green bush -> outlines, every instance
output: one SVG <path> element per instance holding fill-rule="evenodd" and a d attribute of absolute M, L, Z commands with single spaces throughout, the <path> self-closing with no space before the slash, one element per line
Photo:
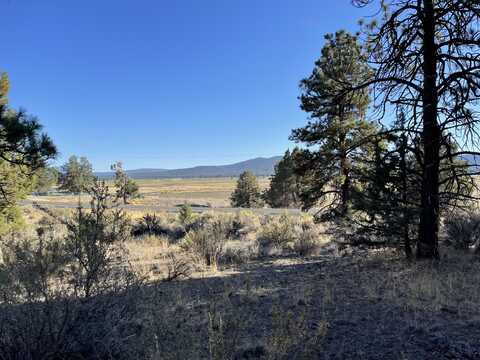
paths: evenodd
<path fill-rule="evenodd" d="M 184 237 L 185 235 L 185 230 L 180 226 L 174 224 L 168 223 L 163 219 L 159 217 L 155 214 L 145 214 L 139 221 L 133 225 L 131 233 L 133 237 L 154 236 L 167 236 L 170 240 L 174 242 Z"/>
<path fill-rule="evenodd" d="M 181 206 L 178 216 L 179 220 L 181 224 L 185 226 L 191 223 L 195 217 L 191 205 L 187 203 L 186 203 Z"/>

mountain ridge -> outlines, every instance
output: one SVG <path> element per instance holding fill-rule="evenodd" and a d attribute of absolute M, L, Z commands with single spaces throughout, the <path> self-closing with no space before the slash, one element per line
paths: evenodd
<path fill-rule="evenodd" d="M 238 176 L 243 172 L 249 170 L 257 176 L 271 176 L 274 172 L 274 167 L 282 157 L 280 156 L 272 157 L 259 157 L 231 164 L 223 165 L 203 165 L 186 168 L 173 169 L 149 168 L 134 169 L 125 171 L 130 178 L 137 179 L 157 179 L 180 178 L 194 178 L 217 177 L 234 177 Z M 96 172 L 95 175 L 101 179 L 110 179 L 114 177 L 114 172 Z"/>

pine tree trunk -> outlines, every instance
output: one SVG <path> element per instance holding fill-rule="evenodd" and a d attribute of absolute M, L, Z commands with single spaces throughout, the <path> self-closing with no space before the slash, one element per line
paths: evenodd
<path fill-rule="evenodd" d="M 341 191 L 341 206 L 340 213 L 342 217 L 348 215 L 348 207 L 350 199 L 350 173 L 349 164 L 347 156 L 346 145 L 346 133 L 341 133 L 339 137 L 340 166 L 340 170 L 343 180 L 340 191 Z M 340 116 L 340 120 L 343 126 L 345 111 L 341 105 L 339 110 Z"/>
<path fill-rule="evenodd" d="M 348 167 L 348 161 L 346 158 L 346 156 L 342 156 L 341 161 L 341 169 L 343 177 L 343 182 L 341 188 L 341 215 L 344 216 L 348 215 L 350 196 L 350 185 L 351 187 L 350 179 L 350 175 Z"/>
<path fill-rule="evenodd" d="M 402 133 L 401 137 L 400 160 L 400 167 L 402 187 L 402 204 L 403 220 L 402 224 L 403 228 L 403 239 L 405 255 L 407 259 L 412 259 L 412 251 L 410 237 L 409 232 L 410 220 L 410 216 L 408 204 L 408 188 L 406 158 L 407 138 L 406 134 Z M 402 128 L 404 125 L 402 123 Z"/>
<path fill-rule="evenodd" d="M 436 84 L 437 78 L 437 59 L 435 39 L 435 18 L 433 0 L 423 0 L 423 13 L 424 47 L 423 51 L 424 61 L 424 82 L 422 98 L 423 102 L 423 120 L 422 141 L 424 149 L 424 155 L 423 172 L 421 195 L 421 209 L 419 233 L 417 252 L 417 258 L 438 258 L 439 202 L 439 156 L 441 132 L 437 121 L 438 112 L 437 108 L 438 104 L 438 92 Z"/>

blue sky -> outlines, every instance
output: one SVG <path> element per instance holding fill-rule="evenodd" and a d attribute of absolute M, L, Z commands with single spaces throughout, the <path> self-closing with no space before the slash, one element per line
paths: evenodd
<path fill-rule="evenodd" d="M 57 162 L 61 163 L 72 154 L 87 156 L 97 170 L 106 170 L 115 160 L 122 160 L 128 169 L 145 167 L 174 168 L 208 164 L 226 164 L 254 157 L 279 155 L 293 145 L 288 138 L 291 129 L 305 123 L 306 115 L 300 111 L 297 97 L 299 80 L 309 74 L 322 46 L 324 34 L 343 28 L 353 31 L 357 29 L 357 20 L 366 12 L 350 6 L 350 0 L 91 0 L 76 1 L 55 0 L 0 0 L 2 17 L 0 49 L 0 70 L 8 72 L 11 82 L 10 103 L 17 108 L 21 106 L 39 117 L 46 130 L 56 143 L 61 154 Z"/>

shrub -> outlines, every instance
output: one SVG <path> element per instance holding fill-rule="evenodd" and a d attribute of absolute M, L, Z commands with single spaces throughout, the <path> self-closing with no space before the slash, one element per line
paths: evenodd
<path fill-rule="evenodd" d="M 258 253 L 258 249 L 255 242 L 248 244 L 244 242 L 240 243 L 236 242 L 230 242 L 226 244 L 221 255 L 220 261 L 222 264 L 235 265 L 240 265 L 246 263 L 250 260 L 254 258 Z M 234 246 L 239 245 L 241 246 Z"/>
<path fill-rule="evenodd" d="M 187 232 L 191 231 L 195 231 L 211 227 L 212 224 L 219 223 L 221 224 L 221 228 L 224 230 L 224 234 L 226 238 L 232 238 L 234 234 L 233 221 L 233 217 L 229 214 L 216 214 L 212 212 L 208 212 L 198 216 L 186 226 Z"/>
<path fill-rule="evenodd" d="M 188 278 L 191 273 L 191 267 L 189 263 L 186 259 L 179 256 L 172 252 L 167 254 L 168 261 L 167 268 L 168 272 L 166 276 L 163 280 L 167 282 L 173 281 L 177 279 L 184 278 Z"/>
<path fill-rule="evenodd" d="M 200 215 L 194 218 L 192 221 L 185 225 L 185 229 L 187 232 L 199 230 L 204 228 L 217 219 L 219 217 L 215 216 L 212 212 L 208 212 Z"/>
<path fill-rule="evenodd" d="M 128 233 L 128 221 L 120 210 L 111 209 L 109 190 L 104 184 L 97 184 L 92 191 L 92 199 L 90 212 L 79 208 L 75 217 L 67 222 L 67 236 L 63 238 L 56 237 L 52 225 L 47 223 L 39 229 L 34 239 L 12 239 L 1 247 L 2 261 L 0 267 L 0 359 L 113 359 L 145 358 L 142 329 L 138 325 L 138 291 L 140 283 L 124 264 L 129 263 L 123 260 L 122 243 Z"/>
<path fill-rule="evenodd" d="M 111 203 L 112 199 L 108 187 L 103 183 L 98 183 L 91 189 L 91 207 L 89 212 L 79 207 L 75 216 L 67 225 L 67 235 L 65 241 L 66 250 L 70 258 L 69 269 L 75 288 L 75 293 L 79 292 L 86 297 L 99 294 L 113 286 L 117 286 L 119 282 L 132 275 L 131 273 L 123 273 L 121 268 L 117 267 L 118 259 L 122 258 L 125 251 L 124 242 L 128 239 L 130 231 L 130 224 L 124 211 L 117 208 Z"/>
<path fill-rule="evenodd" d="M 271 255 L 276 252 L 287 248 L 292 245 L 296 239 L 296 231 L 295 227 L 296 225 L 294 221 L 290 216 L 285 214 L 277 218 L 278 217 L 273 218 L 263 226 L 257 236 L 257 241 L 259 246 L 259 250 L 262 255 Z"/>
<path fill-rule="evenodd" d="M 184 226 L 189 224 L 194 218 L 194 214 L 191 206 L 187 203 L 186 203 L 181 206 L 178 216 L 179 220 L 179 222 Z"/>
<path fill-rule="evenodd" d="M 225 234 L 226 232 L 225 225 L 220 219 L 207 224 L 201 228 L 189 231 L 185 237 L 184 241 L 180 245 L 183 250 L 191 253 L 194 255 L 207 266 L 211 267 L 215 269 L 218 265 L 219 259 L 227 239 Z"/>
<path fill-rule="evenodd" d="M 162 226 L 160 218 L 158 218 L 156 214 L 145 214 L 138 222 L 138 223 L 133 226 L 132 231 L 132 236 L 153 235 L 164 235 L 164 227 Z"/>
<path fill-rule="evenodd" d="M 235 214 L 235 215 L 231 220 L 231 227 L 229 237 L 233 239 L 239 239 L 247 237 L 248 235 L 256 232 L 260 226 L 260 221 L 259 216 L 251 211 L 247 210 L 241 210 Z"/>
<path fill-rule="evenodd" d="M 315 228 L 303 227 L 301 231 L 298 235 L 293 245 L 293 249 L 298 255 L 303 256 L 310 256 L 317 255 L 321 247 L 319 239 L 318 231 L 319 230 Z"/>
<path fill-rule="evenodd" d="M 145 235 L 154 236 L 166 236 L 173 240 L 177 240 L 185 236 L 185 231 L 181 227 L 172 225 L 173 224 L 167 224 L 160 218 L 155 214 L 145 214 L 132 228 L 131 236 L 137 237 L 141 237 Z"/>
<path fill-rule="evenodd" d="M 2 249 L 3 261 L 0 271 L 0 355 L 0 359 L 59 359 L 68 358 L 95 359 L 108 358 L 125 359 L 142 357 L 143 349 L 136 346 L 142 338 L 137 322 L 138 316 L 137 310 L 138 292 L 132 290 L 137 287 L 131 279 L 109 284 L 108 290 L 104 286 L 102 296 L 93 296 L 85 297 L 85 292 L 76 292 L 77 283 L 73 273 L 68 270 L 74 256 L 70 253 L 62 240 L 51 237 L 48 231 L 41 231 L 38 239 L 12 240 Z M 98 288 L 94 282 L 92 288 Z"/>
<path fill-rule="evenodd" d="M 467 249 L 475 245 L 477 252 L 478 250 L 478 244 L 480 241 L 480 212 L 476 211 L 470 212 L 456 213 L 451 215 L 446 218 L 444 224 L 447 237 L 446 242 L 458 249 Z"/>

